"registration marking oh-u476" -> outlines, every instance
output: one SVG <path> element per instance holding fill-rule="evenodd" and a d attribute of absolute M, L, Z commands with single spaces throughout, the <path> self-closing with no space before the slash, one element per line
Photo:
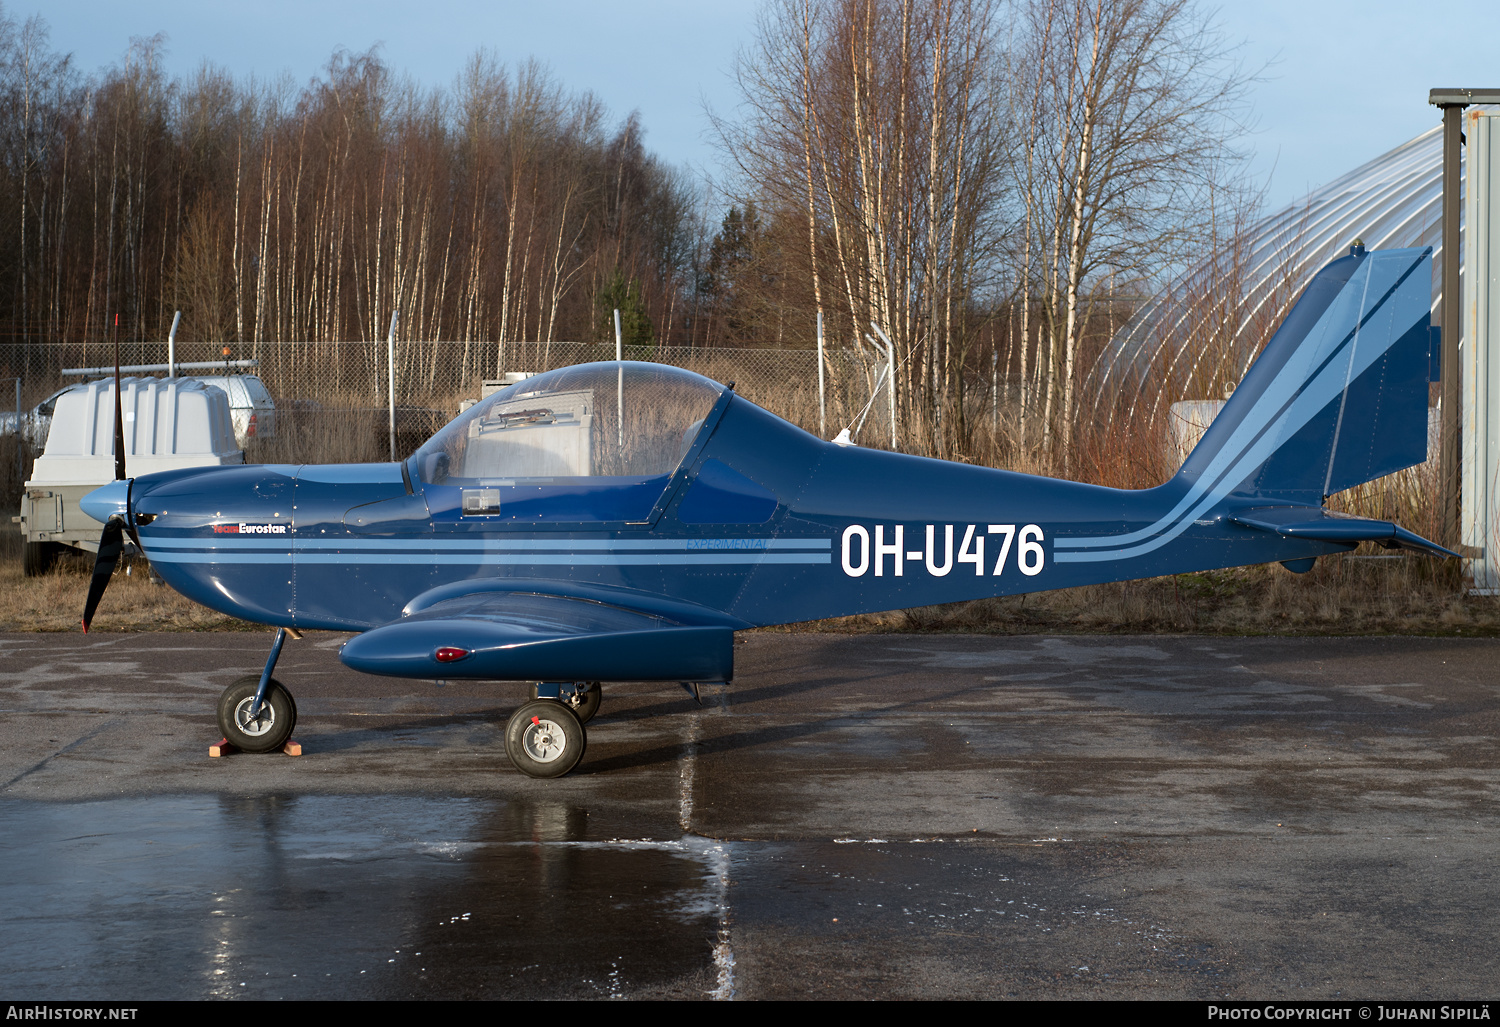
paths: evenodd
<path fill-rule="evenodd" d="M 997 535 L 998 553 L 989 575 L 998 576 L 1003 573 L 1013 548 L 1017 551 L 1016 566 L 1026 576 L 1036 576 L 1045 566 L 1044 531 L 1039 525 L 987 524 L 982 532 L 976 524 L 962 525 L 963 533 L 955 551 L 956 524 L 925 524 L 924 548 L 906 549 L 906 525 L 872 525 L 873 529 L 855 523 L 843 531 L 841 567 L 847 576 L 860 577 L 873 571 L 874 577 L 884 577 L 889 566 L 892 576 L 904 576 L 906 562 L 920 563 L 931 576 L 944 577 L 963 564 L 971 564 L 977 577 L 986 574 L 985 544 L 987 535 Z"/>

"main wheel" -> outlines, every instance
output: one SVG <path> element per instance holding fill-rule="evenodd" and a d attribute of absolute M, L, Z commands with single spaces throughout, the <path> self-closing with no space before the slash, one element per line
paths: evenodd
<path fill-rule="evenodd" d="M 222 693 L 218 706 L 218 723 L 224 739 L 244 752 L 261 753 L 279 750 L 291 736 L 297 717 L 296 705 L 291 695 L 280 682 L 273 678 L 269 683 L 259 714 L 252 718 L 250 712 L 259 683 L 260 675 L 248 675 L 237 680 Z"/>
<path fill-rule="evenodd" d="M 602 704 L 602 689 L 599 681 L 575 683 L 587 685 L 587 690 L 581 697 L 576 695 L 569 699 L 560 700 L 575 713 L 581 723 L 586 724 L 594 718 Z M 531 699 L 538 699 L 538 685 L 534 683 L 531 687 Z"/>
<path fill-rule="evenodd" d="M 551 778 L 560 776 L 572 770 L 582 758 L 586 744 L 586 731 L 577 716 L 567 704 L 551 700 L 533 700 L 523 705 L 512 714 L 507 723 L 505 733 L 505 746 L 507 755 L 518 770 L 531 777 Z"/>

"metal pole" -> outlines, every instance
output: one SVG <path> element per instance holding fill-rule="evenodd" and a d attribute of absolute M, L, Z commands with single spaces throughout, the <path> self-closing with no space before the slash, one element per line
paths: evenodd
<path fill-rule="evenodd" d="M 1500 103 L 1500 88 L 1445 88 L 1430 89 L 1428 102 L 1443 111 L 1441 314 L 1441 403 L 1440 512 L 1439 541 L 1450 548 L 1458 549 L 1461 542 L 1461 440 L 1459 347 L 1463 324 L 1459 274 L 1461 258 L 1459 244 L 1463 109 L 1471 105 Z"/>
<path fill-rule="evenodd" d="M 18 484 L 24 484 L 25 477 L 23 448 L 21 442 L 23 437 L 22 426 L 22 379 L 18 376 L 15 380 L 15 399 L 17 444 L 16 448 L 17 454 L 17 478 Z"/>
<path fill-rule="evenodd" d="M 820 415 L 820 437 L 826 437 L 826 411 L 825 388 L 824 345 L 823 312 L 819 310 L 817 314 L 817 344 L 818 384 Z"/>
<path fill-rule="evenodd" d="M 886 338 L 885 343 L 885 364 L 891 371 L 885 381 L 885 396 L 891 410 L 891 449 L 895 449 L 895 343 Z"/>
<path fill-rule="evenodd" d="M 1462 304 L 1459 275 L 1460 263 L 1459 227 L 1461 206 L 1460 199 L 1461 124 L 1464 105 L 1453 104 L 1443 106 L 1442 234 L 1441 367 L 1441 456 L 1440 460 L 1441 528 L 1439 537 L 1451 548 L 1459 539 L 1460 495 L 1460 372 L 1458 351 L 1461 334 Z"/>
<path fill-rule="evenodd" d="M 119 340 L 118 341 L 119 313 L 114 318 L 113 344 L 114 348 L 114 459 L 116 480 L 126 480 L 126 467 L 124 450 L 123 411 L 121 384 Z"/>
<path fill-rule="evenodd" d="M 1463 326 L 1461 384 L 1462 407 L 1460 465 L 1461 507 L 1459 527 L 1461 546 L 1452 546 L 1467 558 L 1464 566 L 1473 594 L 1500 595 L 1500 552 L 1497 548 L 1496 517 L 1497 472 L 1500 468 L 1500 448 L 1496 444 L 1496 429 L 1500 424 L 1500 392 L 1494 385 L 1500 354 L 1500 297 L 1495 288 L 1500 250 L 1494 243 L 1499 233 L 1500 165 L 1500 119 L 1484 112 L 1468 111 L 1463 118 L 1465 137 L 1463 284 L 1462 293 Z"/>
<path fill-rule="evenodd" d="M 181 318 L 181 311 L 177 310 L 174 315 L 174 319 L 170 328 L 168 338 L 168 379 L 175 379 L 175 337 Z"/>
<path fill-rule="evenodd" d="M 388 336 L 388 404 L 390 460 L 396 462 L 395 401 L 394 366 L 394 345 L 398 316 L 398 312 L 393 311 Z"/>
<path fill-rule="evenodd" d="M 617 430 L 618 434 L 617 445 L 623 451 L 623 373 L 622 334 L 620 314 L 619 308 L 615 308 L 613 312 L 615 335 L 615 344 L 617 368 Z"/>
<path fill-rule="evenodd" d="M 992 435 L 998 436 L 998 345 L 992 349 Z"/>
<path fill-rule="evenodd" d="M 887 334 L 872 320 L 871 325 L 877 335 L 884 344 L 887 352 L 887 366 L 889 374 L 887 382 L 888 396 L 888 410 L 890 419 L 891 439 L 891 448 L 895 451 L 897 444 L 895 388 L 895 361 L 894 346 Z"/>

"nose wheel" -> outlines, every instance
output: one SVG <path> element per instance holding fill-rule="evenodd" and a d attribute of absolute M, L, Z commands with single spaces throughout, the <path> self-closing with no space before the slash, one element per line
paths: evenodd
<path fill-rule="evenodd" d="M 290 739 L 297 717 L 296 705 L 291 695 L 279 681 L 271 678 L 258 710 L 254 709 L 256 696 L 260 683 L 260 675 L 249 675 L 236 681 L 222 693 L 218 706 L 218 724 L 224 739 L 237 748 L 248 753 L 263 753 L 277 751 Z"/>
<path fill-rule="evenodd" d="M 583 724 L 568 704 L 542 698 L 525 703 L 512 714 L 507 723 L 505 733 L 505 750 L 513 765 L 525 775 L 536 778 L 552 778 L 564 775 L 576 766 L 583 756 L 586 745 L 586 734 Z"/>

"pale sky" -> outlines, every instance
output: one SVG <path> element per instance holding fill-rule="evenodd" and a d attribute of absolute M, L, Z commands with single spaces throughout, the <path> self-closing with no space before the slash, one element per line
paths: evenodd
<path fill-rule="evenodd" d="M 168 35 L 168 71 L 185 75 L 206 58 L 238 76 L 276 77 L 286 71 L 300 84 L 317 73 L 337 46 L 359 51 L 379 42 L 388 65 L 427 84 L 450 85 L 466 57 L 482 45 L 509 64 L 539 58 L 566 88 L 596 92 L 617 119 L 639 109 L 649 148 L 668 161 L 722 175 L 703 111 L 705 100 L 720 112 L 731 113 L 737 98 L 730 75 L 736 50 L 752 38 L 757 4 L 748 0 L 653 0 L 633 3 L 442 0 L 396 3 L 385 0 L 264 0 L 233 4 L 201 0 L 10 0 L 4 8 L 15 19 L 38 13 L 50 24 L 52 48 L 72 52 L 80 68 L 91 72 L 120 58 L 132 36 Z M 1493 54 L 1500 37 L 1500 3 L 1458 0 L 1435 8 L 1391 0 L 1251 0 L 1222 7 L 1218 15 L 1227 38 L 1243 42 L 1244 64 L 1255 69 L 1275 60 L 1251 93 L 1259 130 L 1250 138 L 1256 175 L 1269 180 L 1268 207 L 1280 206 L 1420 133 L 1440 120 L 1425 99 L 1433 86 L 1500 87 L 1500 63 Z"/>

